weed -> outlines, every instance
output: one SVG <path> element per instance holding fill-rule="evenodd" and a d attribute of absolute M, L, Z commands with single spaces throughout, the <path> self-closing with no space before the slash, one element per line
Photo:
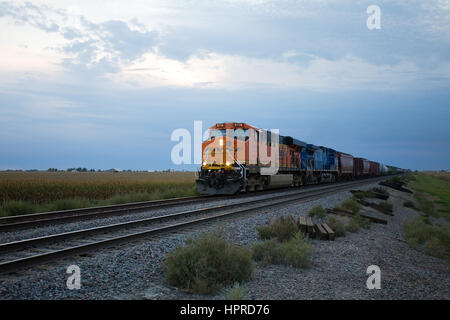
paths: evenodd
<path fill-rule="evenodd" d="M 311 262 L 311 247 L 305 240 L 301 232 L 297 232 L 289 241 L 282 243 L 274 239 L 266 240 L 262 242 L 254 244 L 253 249 L 253 256 L 254 260 L 260 262 L 264 265 L 273 264 L 282 264 L 292 266 L 298 268 L 305 268 L 309 266 Z"/>
<path fill-rule="evenodd" d="M 416 209 L 416 206 L 414 202 L 410 200 L 406 201 L 403 204 L 404 206 L 409 208 Z"/>
<path fill-rule="evenodd" d="M 346 232 L 345 226 L 340 220 L 333 216 L 329 216 L 326 222 L 331 228 L 335 233 L 336 238 L 337 237 L 341 237 L 345 236 Z"/>
<path fill-rule="evenodd" d="M 228 285 L 237 282 L 248 280 L 253 272 L 253 264 L 251 260 L 251 252 L 240 246 L 228 243 L 224 238 L 222 233 L 216 231 L 203 234 L 194 240 L 190 239 L 185 246 L 179 246 L 170 254 L 166 258 L 163 269 L 165 270 L 166 278 L 169 284 L 183 289 L 189 291 L 201 294 L 215 293 L 224 285 Z"/>
<path fill-rule="evenodd" d="M 308 216 L 313 217 L 323 218 L 326 216 L 327 212 L 322 206 L 323 205 L 316 205 L 308 212 Z"/>
<path fill-rule="evenodd" d="M 267 239 L 276 238 L 280 241 L 288 241 L 299 229 L 294 219 L 291 215 L 284 217 L 279 217 L 278 219 L 272 220 L 268 226 L 260 226 L 256 228 L 260 239 Z"/>
<path fill-rule="evenodd" d="M 361 205 L 353 199 L 350 198 L 350 199 L 345 200 L 341 205 L 336 208 L 341 209 L 349 211 L 355 214 L 359 212 L 361 208 Z"/>
<path fill-rule="evenodd" d="M 248 291 L 237 282 L 234 285 L 228 289 L 225 294 L 225 299 L 228 300 L 242 300 L 246 298 L 247 292 L 245 291 Z"/>

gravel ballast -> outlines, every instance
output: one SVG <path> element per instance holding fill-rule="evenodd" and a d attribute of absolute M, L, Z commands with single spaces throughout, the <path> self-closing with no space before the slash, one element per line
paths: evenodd
<path fill-rule="evenodd" d="M 386 216 L 372 209 L 365 209 L 365 213 L 388 220 L 388 225 L 371 223 L 371 229 L 361 229 L 356 233 L 347 233 L 346 237 L 338 238 L 334 241 L 309 240 L 313 250 L 312 265 L 309 269 L 298 269 L 280 265 L 256 266 L 251 280 L 242 284 L 247 290 L 249 299 L 448 299 L 450 292 L 449 263 L 441 259 L 425 255 L 422 251 L 410 248 L 405 241 L 402 229 L 403 224 L 418 215 L 417 212 L 402 205 L 408 195 L 389 189 L 391 196 L 389 200 L 394 204 L 394 216 Z M 8 275 L 0 275 L 0 299 L 223 299 L 223 291 L 209 297 L 186 293 L 166 285 L 161 266 L 165 256 L 177 246 L 184 244 L 187 237 L 198 235 L 200 231 L 205 231 L 220 226 L 224 228 L 229 241 L 249 247 L 259 240 L 255 227 L 268 223 L 270 218 L 290 214 L 294 216 L 305 215 L 313 206 L 320 204 L 328 208 L 337 205 L 352 195 L 349 191 L 343 191 L 307 202 L 299 202 L 264 210 L 221 222 L 165 235 L 151 240 L 141 240 L 88 254 L 64 259 Z M 372 264 L 381 268 L 381 290 L 370 290 L 366 288 L 367 268 Z M 69 276 L 66 272 L 67 267 L 72 264 L 79 265 L 81 272 L 81 289 L 68 290 L 66 283 Z M 55 232 L 48 230 L 32 230 L 27 232 Z M 366 189 L 378 185 L 374 183 L 361 188 Z M 8 236 L 1 241 L 10 241 Z M 66 226 L 54 226 L 61 229 Z"/>

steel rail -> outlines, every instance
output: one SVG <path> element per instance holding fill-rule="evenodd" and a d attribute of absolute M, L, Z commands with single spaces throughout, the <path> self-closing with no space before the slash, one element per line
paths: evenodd
<path fill-rule="evenodd" d="M 29 256 L 11 260 L 7 260 L 0 263 L 0 272 L 5 272 L 32 265 L 39 262 L 51 260 L 55 258 L 86 252 L 96 248 L 107 246 L 121 242 L 125 242 L 144 237 L 161 233 L 209 221 L 213 221 L 220 218 L 229 217 L 248 212 L 272 207 L 287 203 L 320 197 L 326 194 L 335 193 L 353 186 L 375 182 L 372 180 L 361 180 L 343 185 L 335 185 L 300 193 L 286 194 L 268 198 L 248 201 L 229 205 L 225 205 L 182 212 L 156 217 L 138 220 L 106 226 L 53 235 L 7 243 L 0 245 L 0 253 L 7 253 L 13 250 L 28 248 L 47 243 L 70 240 L 79 236 L 96 235 L 107 232 L 115 231 L 149 224 L 154 225 L 155 222 L 162 222 L 173 219 L 186 217 L 203 214 L 218 210 L 226 212 L 205 217 L 179 223 L 175 223 L 164 226 L 143 231 L 132 232 L 125 235 L 114 236 L 108 239 L 96 240 L 90 243 L 72 246 L 44 253 L 33 254 Z M 243 209 L 242 206 L 251 206 Z"/>
<path fill-rule="evenodd" d="M 78 221 L 87 220 L 93 218 L 99 218 L 136 213 L 136 212 L 180 205 L 194 204 L 200 202 L 209 202 L 217 200 L 252 197 L 274 193 L 283 192 L 287 189 L 293 190 L 291 188 L 281 188 L 228 196 L 196 196 L 137 202 L 113 205 L 90 207 L 30 214 L 5 217 L 0 217 L 0 232 L 16 231 L 16 230 L 48 225 L 53 225 Z M 316 188 L 318 185 L 309 185 L 307 189 L 301 188 L 302 190 L 307 191 L 312 188 Z M 320 186 L 337 185 L 335 184 L 324 184 Z M 338 184 L 343 184 L 348 182 Z"/>

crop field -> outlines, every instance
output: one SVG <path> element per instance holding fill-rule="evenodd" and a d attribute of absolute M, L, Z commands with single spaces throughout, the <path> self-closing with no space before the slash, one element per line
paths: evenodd
<path fill-rule="evenodd" d="M 152 200 L 195 195 L 195 172 L 189 172 L 0 172 L 0 216 L 5 216 L 38 212 L 70 209 L 74 208 Z"/>

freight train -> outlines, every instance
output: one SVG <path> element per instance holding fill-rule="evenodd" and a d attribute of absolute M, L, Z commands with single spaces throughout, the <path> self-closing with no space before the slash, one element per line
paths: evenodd
<path fill-rule="evenodd" d="M 245 123 L 234 123 L 218 123 L 210 128 L 208 139 L 202 143 L 202 164 L 196 181 L 197 191 L 201 194 L 231 194 L 290 186 L 295 187 L 310 184 L 326 183 L 392 174 L 406 171 L 399 168 L 382 164 L 322 146 L 318 146 L 301 141 L 288 136 L 282 136 L 274 132 L 257 128 Z"/>

